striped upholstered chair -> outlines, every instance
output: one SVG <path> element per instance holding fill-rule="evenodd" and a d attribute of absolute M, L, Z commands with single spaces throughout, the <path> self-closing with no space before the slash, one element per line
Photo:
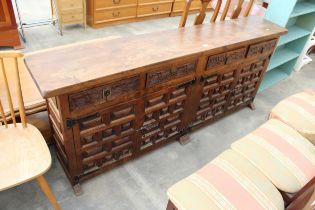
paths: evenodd
<path fill-rule="evenodd" d="M 240 140 L 236 141 L 231 145 L 232 149 L 248 160 L 268 178 L 280 191 L 284 192 L 283 195 L 294 194 L 300 190 L 315 177 L 315 147 L 305 138 L 295 130 L 279 120 L 271 119 L 254 131 Z M 283 197 L 288 201 L 290 200 L 290 196 Z"/>
<path fill-rule="evenodd" d="M 278 119 L 287 124 L 296 130 L 302 135 L 314 144 L 315 144 L 315 92 L 311 90 L 306 90 L 306 91 L 293 95 L 283 100 L 274 107 L 271 112 L 269 118 L 272 119 Z"/>
<path fill-rule="evenodd" d="M 272 210 L 284 210 L 284 203 L 280 193 L 272 183 L 253 165 L 245 158 L 237 152 L 231 150 L 227 150 L 197 172 L 174 185 L 168 190 L 169 204 L 168 202 L 167 210 L 220 210 L 230 209 L 251 210 L 261 210 L 265 209 Z"/>

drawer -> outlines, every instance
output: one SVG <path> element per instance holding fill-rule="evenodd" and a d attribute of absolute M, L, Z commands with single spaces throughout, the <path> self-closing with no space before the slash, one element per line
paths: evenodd
<path fill-rule="evenodd" d="M 183 11 L 183 10 L 185 6 L 185 1 L 175 1 L 173 7 L 173 12 L 179 12 Z M 198 10 L 201 6 L 200 1 L 192 1 L 190 8 L 190 10 Z"/>
<path fill-rule="evenodd" d="M 83 8 L 83 4 L 82 0 L 60 0 L 61 4 L 61 6 L 60 4 L 61 9 L 65 9 L 78 8 Z"/>
<path fill-rule="evenodd" d="M 208 70 L 213 68 L 222 66 L 236 62 L 237 62 L 245 58 L 246 50 L 245 46 L 244 48 L 239 49 L 215 55 L 209 56 L 206 68 Z"/>
<path fill-rule="evenodd" d="M 61 18 L 62 23 L 69 23 L 83 21 L 83 14 L 81 13 L 70 13 L 66 14 L 63 14 Z"/>
<path fill-rule="evenodd" d="M 152 15 L 166 14 L 171 12 L 172 4 L 171 2 L 162 2 L 164 3 L 159 3 L 155 4 L 139 5 L 137 15 L 139 17 L 151 16 Z"/>
<path fill-rule="evenodd" d="M 174 1 L 166 0 L 138 0 L 138 4 L 140 5 L 141 4 L 154 3 L 158 3 L 156 4 L 163 2 L 161 3 L 166 2 L 172 2 Z"/>
<path fill-rule="evenodd" d="M 96 10 L 100 9 L 104 9 L 112 7 L 116 7 L 129 6 L 136 6 L 137 4 L 137 0 L 95 0 L 95 8 Z"/>
<path fill-rule="evenodd" d="M 61 13 L 62 17 L 64 15 L 72 15 L 83 14 L 83 9 L 81 8 L 74 8 L 70 9 L 63 9 L 62 8 Z"/>
<path fill-rule="evenodd" d="M 154 86 L 165 84 L 165 83 L 175 79 L 179 79 L 180 78 L 195 74 L 197 63 L 196 61 L 187 61 L 180 64 L 167 66 L 161 68 L 147 73 L 146 78 L 146 88 L 150 88 Z"/>
<path fill-rule="evenodd" d="M 272 40 L 264 42 L 251 45 L 250 46 L 247 55 L 248 57 L 252 56 L 256 56 L 266 52 L 272 52 L 276 46 L 277 42 L 277 39 L 273 39 L 275 40 Z"/>
<path fill-rule="evenodd" d="M 96 23 L 113 21 L 116 20 L 126 19 L 136 17 L 137 10 L 136 7 L 127 7 L 125 8 L 114 9 L 108 10 L 100 10 L 95 12 L 95 19 Z"/>
<path fill-rule="evenodd" d="M 78 109 L 84 107 L 91 105 L 94 105 L 110 101 L 124 97 L 130 94 L 135 93 L 139 91 L 139 78 L 140 77 L 137 76 L 121 80 L 110 84 L 101 86 L 80 92 L 72 94 L 69 97 L 70 110 L 73 111 Z"/>

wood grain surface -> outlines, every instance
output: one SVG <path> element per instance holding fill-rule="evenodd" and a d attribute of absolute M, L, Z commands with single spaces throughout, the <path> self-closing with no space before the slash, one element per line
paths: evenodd
<path fill-rule="evenodd" d="M 176 59 L 194 54 L 199 54 L 224 47 L 228 45 L 232 45 L 236 43 L 240 45 L 250 40 L 255 41 L 271 36 L 275 36 L 285 34 L 286 30 L 259 17 L 253 17 L 243 18 L 210 24 L 206 24 L 161 32 L 134 36 L 118 39 L 92 42 L 79 45 L 72 46 L 48 50 L 42 52 L 26 55 L 24 60 L 43 97 L 46 98 L 67 93 L 72 92 L 95 85 L 117 79 L 122 75 L 127 76 L 133 73 L 141 72 L 142 68 L 170 60 Z"/>

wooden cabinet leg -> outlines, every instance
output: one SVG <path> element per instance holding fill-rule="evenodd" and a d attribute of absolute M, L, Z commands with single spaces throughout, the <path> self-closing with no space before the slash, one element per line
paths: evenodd
<path fill-rule="evenodd" d="M 179 137 L 178 141 L 181 145 L 185 145 L 189 143 L 190 141 L 190 136 L 187 134 L 184 135 L 180 137 Z"/>
<path fill-rule="evenodd" d="M 73 186 L 73 190 L 76 196 L 79 196 L 83 194 L 82 189 L 80 184 L 79 183 Z"/>
<path fill-rule="evenodd" d="M 254 102 L 251 102 L 248 106 L 251 110 L 255 110 L 256 108 Z"/>
<path fill-rule="evenodd" d="M 47 182 L 43 176 L 40 176 L 36 178 L 37 181 L 41 189 L 44 193 L 52 205 L 55 210 L 61 210 L 61 209 L 56 199 L 49 186 Z"/>

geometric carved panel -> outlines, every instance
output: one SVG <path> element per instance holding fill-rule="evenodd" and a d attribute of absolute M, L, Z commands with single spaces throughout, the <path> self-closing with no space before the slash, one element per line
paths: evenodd
<path fill-rule="evenodd" d="M 226 106 L 230 96 L 230 94 L 233 89 L 235 78 L 237 74 L 237 69 L 226 72 L 221 73 L 221 72 L 211 75 L 204 79 L 203 84 L 202 95 L 199 104 L 198 108 L 193 125 L 196 125 L 205 121 L 211 120 L 224 114 L 226 109 Z"/>
<path fill-rule="evenodd" d="M 240 68 L 240 71 L 238 79 L 234 89 L 231 95 L 230 103 L 228 105 L 228 110 L 231 110 L 249 102 L 254 100 L 255 94 L 259 84 L 261 78 L 264 71 L 264 67 L 266 63 L 268 60 L 268 58 L 264 59 L 266 60 L 261 60 L 247 64 L 243 67 Z"/>
<path fill-rule="evenodd" d="M 145 109 L 144 122 L 142 127 L 140 130 L 141 136 L 140 151 L 148 148 L 153 147 L 160 142 L 166 141 L 169 138 L 179 133 L 181 128 L 182 122 L 182 115 L 184 111 L 184 106 L 186 101 L 188 89 L 191 87 L 190 82 L 173 88 L 169 88 L 167 92 L 162 92 L 155 94 L 150 95 L 145 98 Z"/>
<path fill-rule="evenodd" d="M 136 131 L 135 124 L 135 120 L 137 111 L 135 103 L 128 103 L 128 104 L 113 108 L 101 111 L 91 116 L 83 117 L 79 119 L 82 166 L 83 173 L 87 173 L 129 157 L 133 155 L 136 147 L 135 132 Z"/>

